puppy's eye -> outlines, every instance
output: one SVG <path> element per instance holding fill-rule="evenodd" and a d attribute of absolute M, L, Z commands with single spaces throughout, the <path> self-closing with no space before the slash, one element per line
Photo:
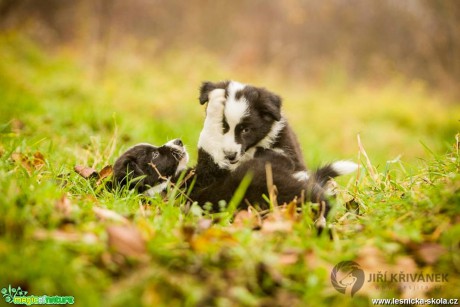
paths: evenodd
<path fill-rule="evenodd" d="M 242 128 L 241 132 L 242 134 L 246 134 L 250 132 L 250 128 L 249 127 L 246 127 Z"/>
<path fill-rule="evenodd" d="M 158 151 L 154 151 L 152 154 L 152 160 L 153 160 L 159 157 L 160 153 Z"/>

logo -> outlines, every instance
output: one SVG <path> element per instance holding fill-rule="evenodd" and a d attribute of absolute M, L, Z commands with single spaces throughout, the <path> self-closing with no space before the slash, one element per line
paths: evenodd
<path fill-rule="evenodd" d="M 6 303 L 22 305 L 27 305 L 27 306 L 35 304 L 43 305 L 52 304 L 74 304 L 75 300 L 73 296 L 49 296 L 45 295 L 39 296 L 31 295 L 27 296 L 28 292 L 23 290 L 19 287 L 15 288 L 10 286 L 9 284 L 8 288 L 2 288 L 1 293 Z"/>
<path fill-rule="evenodd" d="M 335 266 L 331 272 L 331 282 L 335 289 L 339 292 L 348 295 L 352 296 L 359 290 L 360 290 L 364 283 L 365 277 L 364 271 L 361 268 L 356 262 L 350 261 L 344 261 L 339 263 Z"/>
<path fill-rule="evenodd" d="M 27 291 L 23 291 L 20 287 L 16 288 L 12 288 L 10 284 L 7 290 L 7 288 L 3 288 L 1 291 L 1 293 L 3 297 L 7 303 L 13 303 L 15 297 L 22 297 L 26 296 L 28 292 Z"/>

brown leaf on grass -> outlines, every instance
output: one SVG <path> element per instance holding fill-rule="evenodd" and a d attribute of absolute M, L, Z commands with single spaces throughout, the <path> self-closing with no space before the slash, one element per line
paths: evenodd
<path fill-rule="evenodd" d="M 446 253 L 446 249 L 441 245 L 437 243 L 431 242 L 426 242 L 419 244 L 410 246 L 410 247 L 414 252 L 416 259 L 426 264 L 431 265 L 435 264 L 440 257 Z"/>
<path fill-rule="evenodd" d="M 320 256 L 318 254 L 313 248 L 312 250 L 308 250 L 304 252 L 303 256 L 303 260 L 310 269 L 322 268 L 326 268 L 330 265 Z"/>
<path fill-rule="evenodd" d="M 360 265 L 362 269 L 369 272 L 386 271 L 390 271 L 390 266 L 388 262 L 385 257 L 384 253 L 378 248 L 372 245 L 366 245 L 360 249 L 358 257 L 355 261 Z"/>
<path fill-rule="evenodd" d="M 113 169 L 111 165 L 106 165 L 106 166 L 102 168 L 100 172 L 98 172 L 93 168 L 85 166 L 80 165 L 76 165 L 74 168 L 75 172 L 76 172 L 85 179 L 96 178 L 98 179 L 96 183 L 98 185 L 100 185 L 103 181 L 105 179 L 111 176 L 113 172 Z"/>
<path fill-rule="evenodd" d="M 33 171 L 33 167 L 34 168 L 27 156 L 22 153 L 16 152 L 15 152 L 11 154 L 11 158 L 16 164 L 21 165 L 30 175 Z"/>
<path fill-rule="evenodd" d="M 110 220 L 120 222 L 124 224 L 128 224 L 129 222 L 126 218 L 114 211 L 107 209 L 95 206 L 92 207 L 93 211 L 98 218 L 102 220 Z"/>
<path fill-rule="evenodd" d="M 98 177 L 97 185 L 100 185 L 103 181 L 106 178 L 110 177 L 112 175 L 113 171 L 113 169 L 111 165 L 107 165 L 99 172 Z"/>
<path fill-rule="evenodd" d="M 292 222 L 285 220 L 276 220 L 274 221 L 265 221 L 263 222 L 261 231 L 264 233 L 285 232 L 291 232 L 293 228 Z"/>
<path fill-rule="evenodd" d="M 416 297 L 421 298 L 427 298 L 426 293 L 430 292 L 436 284 L 435 282 L 430 282 L 426 281 L 422 283 L 416 281 L 412 281 L 405 279 L 407 280 L 399 280 L 398 285 L 401 292 L 400 297 L 404 299 Z M 391 272 L 391 273 L 416 274 L 424 271 L 422 269 L 417 267 L 417 265 L 412 257 L 407 256 L 403 255 L 404 256 L 398 256 Z"/>
<path fill-rule="evenodd" d="M 110 226 L 107 228 L 108 240 L 108 244 L 111 249 L 116 252 L 126 257 L 143 258 L 147 256 L 146 243 L 138 229 L 133 226 L 127 225 L 121 226 Z"/>
<path fill-rule="evenodd" d="M 216 251 L 225 246 L 232 245 L 237 242 L 234 237 L 228 232 L 216 227 L 211 227 L 205 231 L 201 234 L 193 236 L 190 243 L 192 249 L 198 252 L 203 252 Z"/>
<path fill-rule="evenodd" d="M 39 169 L 43 167 L 46 163 L 45 164 L 45 159 L 43 154 L 39 152 L 35 152 L 33 156 L 33 160 L 32 163 L 35 168 L 35 169 Z"/>
<path fill-rule="evenodd" d="M 292 215 L 286 207 L 282 208 L 283 207 L 276 207 L 273 212 L 268 213 L 264 221 L 263 221 L 261 230 L 263 233 L 286 232 L 291 232 L 293 228 L 293 225 L 295 221 L 292 217 Z"/>
<path fill-rule="evenodd" d="M 97 171 L 94 169 L 89 167 L 78 165 L 77 164 L 74 168 L 75 172 L 76 172 L 81 176 L 86 179 L 92 178 L 93 177 L 97 177 L 98 175 Z"/>
<path fill-rule="evenodd" d="M 357 258 L 352 260 L 360 265 L 361 269 L 368 274 L 376 274 L 379 272 L 389 272 L 392 270 L 392 266 L 387 261 L 383 252 L 379 249 L 373 245 L 369 244 L 362 247 L 360 250 Z M 369 282 L 365 282 L 359 292 L 364 295 L 375 296 L 379 295 L 379 290 L 376 288 L 374 283 Z"/>
<path fill-rule="evenodd" d="M 245 227 L 253 229 L 258 229 L 261 227 L 262 223 L 260 216 L 255 210 L 250 207 L 249 206 L 248 210 L 242 210 L 237 213 L 234 219 L 233 226 L 233 227 L 240 228 L 245 228 Z"/>
<path fill-rule="evenodd" d="M 289 265 L 297 263 L 300 257 L 299 252 L 298 252 L 294 250 L 287 250 L 289 251 L 285 251 L 281 254 L 280 254 L 278 262 L 279 263 L 283 265 Z"/>
<path fill-rule="evenodd" d="M 72 211 L 72 206 L 70 201 L 67 197 L 66 195 L 63 195 L 56 203 L 55 207 L 57 211 L 63 215 L 63 216 L 68 218 L 70 215 Z"/>
<path fill-rule="evenodd" d="M 4 147 L 1 145 L 0 146 L 0 158 L 4 155 L 5 151 Z"/>
<path fill-rule="evenodd" d="M 29 158 L 28 156 L 22 153 L 18 152 L 15 152 L 11 154 L 11 158 L 16 164 L 20 165 L 31 175 L 34 169 L 38 170 L 42 168 L 45 164 L 45 160 L 44 156 L 40 152 L 36 152 L 33 156 L 33 158 Z"/>

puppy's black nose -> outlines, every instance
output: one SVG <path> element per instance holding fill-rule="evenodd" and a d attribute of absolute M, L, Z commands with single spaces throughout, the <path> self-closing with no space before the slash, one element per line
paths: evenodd
<path fill-rule="evenodd" d="M 237 155 L 237 153 L 236 152 L 232 152 L 224 151 L 225 158 L 230 161 L 234 161 Z"/>
<path fill-rule="evenodd" d="M 173 142 L 174 145 L 183 146 L 183 142 L 179 139 L 175 139 Z"/>

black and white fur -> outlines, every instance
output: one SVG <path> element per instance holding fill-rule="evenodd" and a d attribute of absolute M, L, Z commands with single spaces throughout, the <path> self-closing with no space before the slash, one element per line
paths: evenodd
<path fill-rule="evenodd" d="M 303 160 L 303 156 L 296 136 L 281 112 L 281 97 L 263 88 L 247 85 L 234 81 L 225 81 L 216 83 L 206 82 L 201 86 L 199 99 L 201 104 L 208 102 L 206 119 L 198 142 L 199 154 L 204 152 L 210 155 L 213 161 L 222 169 L 234 170 L 243 162 L 253 158 L 257 148 L 271 149 L 287 156 L 294 164 L 294 172 L 305 172 L 306 168 Z"/>
<path fill-rule="evenodd" d="M 186 167 L 189 159 L 189 156 L 181 140 L 175 139 L 159 147 L 145 143 L 138 144 L 130 148 L 119 157 L 114 164 L 113 169 L 113 176 L 115 183 L 121 186 L 128 185 L 130 189 L 136 189 L 140 192 L 149 195 L 153 195 L 161 192 L 165 190 L 170 180 L 174 180 Z"/>

